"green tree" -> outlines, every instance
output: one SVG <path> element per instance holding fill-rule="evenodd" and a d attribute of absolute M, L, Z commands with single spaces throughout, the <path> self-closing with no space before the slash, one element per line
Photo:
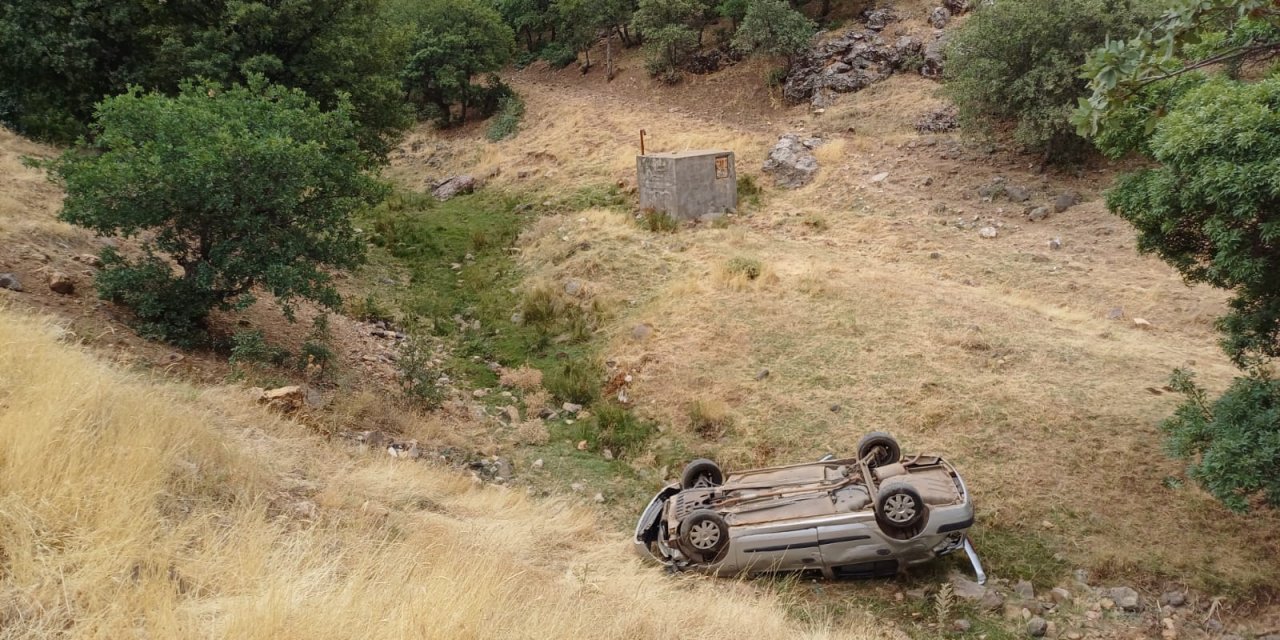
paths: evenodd
<path fill-rule="evenodd" d="M 816 30 L 816 24 L 781 0 L 752 0 L 733 40 L 734 47 L 746 51 L 752 51 L 768 55 L 786 57 L 789 66 L 795 56 L 808 48 L 810 41 Z"/>
<path fill-rule="evenodd" d="M 1070 118 L 1078 99 L 1087 93 L 1087 83 L 1078 73 L 1089 51 L 1110 37 L 1124 37 L 1137 32 L 1142 8 L 1129 0 L 1014 0 L 991 4 L 981 3 L 979 9 L 956 31 L 947 48 L 944 91 L 959 106 L 961 125 L 970 130 L 986 130 L 992 122 L 1014 122 L 1014 139 L 1028 151 L 1040 154 L 1045 162 L 1071 162 L 1093 149 L 1088 140 L 1078 135 Z"/>
<path fill-rule="evenodd" d="M 645 42 L 649 70 L 653 75 L 664 74 L 674 78 L 679 67 L 697 47 L 700 40 L 701 25 L 707 6 L 699 0 L 640 0 L 632 20 L 633 29 L 642 34 Z"/>
<path fill-rule="evenodd" d="M 734 30 L 736 31 L 746 15 L 752 0 L 723 0 L 716 6 L 716 11 L 721 17 L 729 19 Z"/>
<path fill-rule="evenodd" d="M 1242 80 L 1231 73 L 1244 61 L 1265 65 L 1280 52 L 1280 9 L 1262 0 L 1179 0 L 1148 28 L 1127 40 L 1113 40 L 1094 51 L 1084 69 L 1092 94 L 1080 100 L 1074 119 L 1081 133 L 1092 135 L 1104 152 L 1114 157 L 1135 153 L 1150 161 L 1147 167 L 1120 177 L 1107 195 L 1108 208 L 1137 227 L 1139 251 L 1154 253 L 1179 270 L 1187 281 L 1205 283 L 1232 292 L 1227 314 L 1218 320 L 1224 350 L 1245 372 L 1214 402 L 1183 371 L 1174 374 L 1174 387 L 1186 394 L 1186 401 L 1164 425 L 1172 453 L 1190 460 L 1189 475 L 1233 509 L 1246 510 L 1255 498 L 1280 507 L 1280 386 L 1270 376 L 1270 361 L 1280 354 L 1280 115 L 1280 80 L 1274 65 L 1256 81 Z"/>
<path fill-rule="evenodd" d="M 514 49 L 514 35 L 497 11 L 474 0 L 431 0 L 424 2 L 405 0 L 398 5 L 397 13 L 412 27 L 414 34 L 407 63 L 401 75 L 405 90 L 422 112 L 431 112 L 446 125 L 452 122 L 451 111 L 453 104 L 462 106 L 461 119 L 465 120 L 467 107 L 480 95 L 482 89 L 472 84 L 472 79 L 482 74 L 498 70 L 511 59 Z"/>
<path fill-rule="evenodd" d="M 381 201 L 387 189 L 369 173 L 375 162 L 357 146 L 353 104 L 342 98 L 331 112 L 299 90 L 272 85 L 253 75 L 248 86 L 222 87 L 216 83 L 183 84 L 176 98 L 135 89 L 102 102 L 95 115 L 93 142 L 69 151 L 53 165 L 53 174 L 67 189 L 61 218 L 101 234 L 138 238 L 142 255 L 131 258 L 108 248 L 97 283 L 100 296 L 133 309 L 142 331 L 189 346 L 204 339 L 206 318 L 213 309 L 238 309 L 251 304 L 258 286 L 274 295 L 291 319 L 293 299 L 305 298 L 334 309 L 341 303 L 326 267 L 350 268 L 362 261 L 364 244 L 351 224 L 352 211 Z"/>
<path fill-rule="evenodd" d="M 186 0 L 120 2 L 107 0 L 10 0 L 0 4 L 0 87 L 0 117 L 20 130 L 37 137 L 68 141 L 86 132 L 95 105 L 106 96 L 119 94 L 132 84 L 174 95 L 183 79 L 197 76 L 227 84 L 243 82 L 252 74 L 264 75 L 271 82 L 304 90 L 328 110 L 335 107 L 342 94 L 349 96 L 363 149 L 384 156 L 410 121 L 397 78 L 406 33 L 385 19 L 380 0 Z"/>

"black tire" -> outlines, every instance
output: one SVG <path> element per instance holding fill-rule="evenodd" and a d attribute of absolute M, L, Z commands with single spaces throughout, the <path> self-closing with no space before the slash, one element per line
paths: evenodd
<path fill-rule="evenodd" d="M 901 448 L 898 442 L 888 433 L 878 431 L 865 434 L 859 441 L 857 451 L 859 459 L 863 459 L 874 452 L 874 456 L 867 465 L 873 468 L 893 464 L 901 461 Z"/>
<path fill-rule="evenodd" d="M 875 507 L 875 515 L 878 523 L 885 532 L 895 536 L 911 533 L 918 530 L 926 515 L 926 506 L 920 494 L 912 487 L 904 483 L 894 483 L 881 486 L 877 497 Z"/>
<path fill-rule="evenodd" d="M 716 463 L 707 459 L 695 459 L 686 466 L 681 477 L 681 489 L 704 488 L 710 488 L 723 484 L 724 474 Z"/>
<path fill-rule="evenodd" d="M 729 529 L 725 520 L 715 511 L 700 509 L 690 513 L 681 520 L 679 527 L 679 539 L 682 548 L 697 561 L 712 562 L 729 543 Z"/>

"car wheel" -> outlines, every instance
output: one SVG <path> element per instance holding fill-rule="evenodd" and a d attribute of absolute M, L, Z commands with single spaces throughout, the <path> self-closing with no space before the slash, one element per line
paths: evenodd
<path fill-rule="evenodd" d="M 686 466 L 681 477 L 681 489 L 704 488 L 709 488 L 721 485 L 724 480 L 724 474 L 716 463 L 707 459 L 696 459 Z"/>
<path fill-rule="evenodd" d="M 882 528 L 891 533 L 898 534 L 913 531 L 925 518 L 925 504 L 919 493 L 912 487 L 906 484 L 896 483 L 882 486 L 876 499 L 876 518 Z"/>
<path fill-rule="evenodd" d="M 681 522 L 679 527 L 681 544 L 686 551 L 703 561 L 711 561 L 727 546 L 729 539 L 729 532 L 727 523 L 717 512 L 703 509 L 688 514 Z"/>
<path fill-rule="evenodd" d="M 873 468 L 896 463 L 901 459 L 901 449 L 899 444 L 890 434 L 878 431 L 866 434 L 860 439 L 857 449 L 859 459 L 865 459 L 869 455 L 874 454 L 868 465 Z"/>

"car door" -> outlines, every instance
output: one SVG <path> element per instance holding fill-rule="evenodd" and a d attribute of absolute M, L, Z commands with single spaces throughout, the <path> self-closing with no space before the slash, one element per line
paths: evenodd
<path fill-rule="evenodd" d="M 749 572 L 797 571 L 811 568 L 820 569 L 823 565 L 819 545 L 817 527 L 801 527 L 795 529 L 747 535 L 737 538 L 734 543 L 742 567 Z"/>
<path fill-rule="evenodd" d="M 827 523 L 817 528 L 820 553 L 824 564 L 828 567 L 859 564 L 879 560 L 884 560 L 891 551 L 881 541 L 874 519 L 870 514 L 857 514 L 844 519 Z M 857 517 L 863 515 L 869 517 Z"/>

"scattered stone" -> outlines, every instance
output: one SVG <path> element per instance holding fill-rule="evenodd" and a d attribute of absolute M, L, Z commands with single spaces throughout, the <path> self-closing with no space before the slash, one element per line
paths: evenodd
<path fill-rule="evenodd" d="M 589 448 L 589 444 L 587 440 L 580 440 L 576 446 L 577 450 L 581 451 L 585 451 Z"/>
<path fill-rule="evenodd" d="M 1029 190 L 1023 187 L 1014 185 L 1005 185 L 1004 189 L 1004 193 L 1009 200 L 1016 203 L 1021 203 L 1030 200 L 1031 196 Z"/>
<path fill-rule="evenodd" d="M 437 185 L 433 192 L 433 196 L 441 201 L 447 201 L 457 196 L 472 193 L 478 184 L 474 177 L 467 175 L 461 175 L 452 177 Z"/>
<path fill-rule="evenodd" d="M 593 502 L 601 504 L 605 502 L 605 498 L 603 493 L 597 492 L 593 498 Z"/>
<path fill-rule="evenodd" d="M 614 459 L 614 455 L 612 451 L 605 447 L 602 451 L 602 458 L 607 461 L 611 461 Z"/>
<path fill-rule="evenodd" d="M 366 431 L 359 435 L 357 439 L 372 449 L 379 449 L 390 442 L 390 439 L 384 434 L 378 431 Z"/>
<path fill-rule="evenodd" d="M 1152 323 L 1145 319 L 1141 318 L 1134 318 L 1133 323 L 1136 328 L 1147 330 L 1153 327 Z"/>
<path fill-rule="evenodd" d="M 567 295 L 576 297 L 582 292 L 583 288 L 581 281 L 574 279 L 570 279 L 564 283 L 564 291 Z"/>
<path fill-rule="evenodd" d="M 631 331 L 631 336 L 634 341 L 643 342 L 653 335 L 653 326 L 648 323 L 641 323 L 634 326 Z"/>
<path fill-rule="evenodd" d="M 790 133 L 782 136 L 776 145 L 771 149 L 763 166 L 763 172 L 773 175 L 776 186 L 791 189 L 799 188 L 812 182 L 818 170 L 818 163 L 811 151 L 801 140 L 798 134 Z"/>
<path fill-rule="evenodd" d="M 1053 238 L 1047 243 L 1050 250 L 1060 250 L 1062 246 L 1062 241 L 1058 238 Z"/>
<path fill-rule="evenodd" d="M 1206 621 L 1205 621 L 1203 625 L 1206 630 L 1212 633 L 1221 633 L 1225 627 L 1219 620 L 1212 618 Z"/>
<path fill-rule="evenodd" d="M 920 70 L 922 76 L 935 79 L 941 79 L 944 71 L 945 53 L 950 37 L 950 31 L 942 31 L 937 34 L 933 42 L 924 48 L 924 63 Z"/>
<path fill-rule="evenodd" d="M 942 29 L 948 24 L 952 16 L 950 10 L 945 7 L 936 7 L 930 12 L 928 20 L 930 25 L 936 29 Z"/>
<path fill-rule="evenodd" d="M 1067 191 L 1057 197 L 1054 203 L 1054 213 L 1060 213 L 1065 212 L 1073 206 L 1079 203 L 1079 195 L 1072 191 Z"/>
<path fill-rule="evenodd" d="M 97 255 L 89 254 L 82 254 L 73 258 L 74 261 L 81 263 L 96 269 L 102 268 L 103 264 L 101 259 Z"/>
<path fill-rule="evenodd" d="M 958 118 L 958 110 L 955 106 L 949 105 L 929 112 L 916 121 L 915 128 L 920 133 L 942 133 L 952 131 L 959 127 Z"/>
<path fill-rule="evenodd" d="M 500 480 L 507 480 L 514 476 L 514 469 L 510 462 L 504 458 L 495 458 L 492 466 L 495 479 Z"/>
<path fill-rule="evenodd" d="M 995 239 L 998 235 L 998 231 L 995 227 L 987 226 L 980 229 L 979 232 L 980 237 L 987 239 Z"/>
<path fill-rule="evenodd" d="M 572 414 L 576 414 L 582 411 L 583 407 L 581 404 L 578 404 L 569 402 L 565 402 L 562 406 L 562 410 Z"/>
<path fill-rule="evenodd" d="M 875 31 L 880 31 L 884 29 L 891 23 L 897 21 L 898 17 L 892 9 L 886 8 L 874 9 L 866 11 L 863 15 L 864 20 L 868 29 Z"/>
<path fill-rule="evenodd" d="M 999 611 L 1004 605 L 1005 601 L 1005 597 L 993 589 L 987 589 L 986 592 L 979 601 L 979 609 L 991 612 Z"/>
<path fill-rule="evenodd" d="M 796 60 L 787 76 L 783 88 L 783 96 L 788 103 L 797 104 L 808 101 L 814 109 L 826 109 L 837 94 L 856 92 L 889 77 L 905 57 L 920 53 L 921 44 L 910 37 L 899 38 L 896 45 L 889 45 L 877 32 L 851 29 L 839 36 L 815 45 Z"/>
<path fill-rule="evenodd" d="M 1032 209 L 1027 215 L 1028 220 L 1033 221 L 1039 221 L 1045 219 L 1049 216 L 1049 207 L 1041 206 Z"/>
<path fill-rule="evenodd" d="M 1140 602 L 1139 595 L 1134 589 L 1127 587 L 1114 587 L 1109 590 L 1110 599 L 1122 610 L 1130 612 L 1136 611 L 1140 609 Z"/>
<path fill-rule="evenodd" d="M 972 629 L 972 624 L 968 619 L 960 618 L 953 621 L 952 628 L 955 632 L 963 634 L 968 632 Z"/>
<path fill-rule="evenodd" d="M 0 274 L 0 288 L 19 292 L 23 291 L 20 281 L 15 274 L 9 273 Z"/>
<path fill-rule="evenodd" d="M 318 509 L 316 504 L 309 500 L 303 500 L 292 504 L 289 508 L 290 513 L 295 517 L 305 519 L 313 519 L 316 515 Z"/>
<path fill-rule="evenodd" d="M 51 290 L 58 294 L 67 295 L 73 294 L 75 290 L 75 282 L 71 277 L 64 273 L 56 271 L 50 274 L 48 283 Z"/>
<path fill-rule="evenodd" d="M 301 407 L 305 400 L 305 392 L 301 386 L 295 385 L 291 385 L 270 390 L 263 392 L 260 401 L 272 407 L 286 411 L 291 411 Z"/>
<path fill-rule="evenodd" d="M 889 172 L 881 172 L 871 177 L 870 180 L 871 183 L 883 183 L 890 176 Z"/>
<path fill-rule="evenodd" d="M 971 0 L 943 0 L 943 5 L 954 15 L 961 15 L 969 11 L 971 7 Z"/>
<path fill-rule="evenodd" d="M 476 389 L 472 391 L 472 396 L 477 399 L 486 397 L 489 393 L 488 389 L 480 388 L 482 389 Z"/>
<path fill-rule="evenodd" d="M 840 411 L 841 409 L 841 405 L 837 404 L 832 404 L 829 408 L 831 412 L 836 413 Z"/>
<path fill-rule="evenodd" d="M 934 251 L 929 254 L 930 258 L 935 260 L 940 259 L 942 258 L 942 254 L 940 252 Z"/>
<path fill-rule="evenodd" d="M 1035 637 L 1043 637 L 1046 633 L 1048 629 L 1048 623 L 1044 618 L 1037 616 L 1033 616 L 1027 623 L 1026 627 L 1028 635 Z"/>
<path fill-rule="evenodd" d="M 581 493 L 586 489 L 585 484 L 579 482 L 575 482 L 570 485 L 571 490 L 576 493 Z"/>
<path fill-rule="evenodd" d="M 1035 600 L 1035 593 L 1034 586 L 1029 581 L 1023 580 L 1019 580 L 1013 587 L 1014 593 L 1020 598 L 1024 600 Z"/>
<path fill-rule="evenodd" d="M 981 601 L 989 590 L 985 587 L 972 580 L 958 573 L 954 573 L 950 578 L 950 582 L 952 587 L 952 591 L 955 596 L 964 600 L 975 601 Z"/>
<path fill-rule="evenodd" d="M 758 371 L 755 377 L 755 380 L 760 381 L 764 380 L 770 376 L 770 369 L 765 368 Z"/>
<path fill-rule="evenodd" d="M 503 414 L 507 419 L 508 423 L 513 425 L 519 423 L 521 420 L 519 409 L 511 404 L 503 408 Z"/>
<path fill-rule="evenodd" d="M 1172 591 L 1161 594 L 1160 603 L 1165 606 L 1178 607 L 1184 606 L 1186 602 L 1186 596 L 1184 592 L 1180 591 Z M 1280 640 L 1279 636 L 1276 640 Z"/>
<path fill-rule="evenodd" d="M 1069 604 L 1072 600 L 1071 594 L 1067 589 L 1060 587 L 1056 587 L 1050 590 L 1050 597 L 1053 603 L 1057 605 L 1064 605 Z"/>
<path fill-rule="evenodd" d="M 545 463 L 543 459 L 539 458 L 534 461 L 531 465 L 532 468 L 537 469 L 542 469 Z"/>
<path fill-rule="evenodd" d="M 1107 318 L 1110 320 L 1117 320 L 1125 318 L 1125 311 L 1121 308 L 1117 307 L 1112 309 L 1108 313 Z"/>

